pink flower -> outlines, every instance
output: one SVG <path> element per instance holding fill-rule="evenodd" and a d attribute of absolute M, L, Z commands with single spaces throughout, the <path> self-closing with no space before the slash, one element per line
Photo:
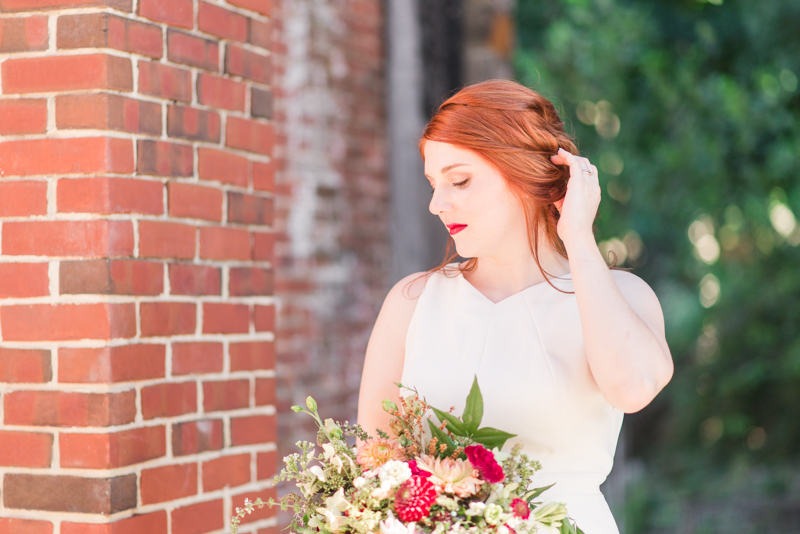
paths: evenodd
<path fill-rule="evenodd" d="M 429 478 L 432 474 L 430 472 L 421 470 L 418 465 L 416 460 L 413 459 L 407 462 L 411 471 L 413 475 L 421 476 L 425 478 Z"/>
<path fill-rule="evenodd" d="M 453 494 L 462 498 L 475 494 L 484 482 L 475 476 L 476 472 L 472 464 L 468 461 L 460 459 L 436 459 L 423 454 L 417 460 L 417 464 L 420 470 L 432 473 L 428 479 L 436 488 L 438 494 L 444 493 Z"/>
<path fill-rule="evenodd" d="M 496 461 L 493 453 L 481 445 L 470 445 L 465 448 L 465 452 L 469 460 L 475 467 L 478 471 L 483 479 L 492 484 L 498 483 L 503 481 L 505 477 L 502 467 Z"/>
<path fill-rule="evenodd" d="M 405 522 L 416 522 L 429 515 L 431 506 L 435 502 L 437 495 L 434 485 L 427 479 L 420 476 L 413 475 L 399 486 L 396 493 L 394 503 L 394 507 L 400 519 Z"/>
<path fill-rule="evenodd" d="M 396 460 L 405 461 L 405 454 L 403 449 L 396 441 L 380 438 L 367 440 L 358 447 L 356 459 L 358 464 L 367 469 L 373 469 L 378 468 L 390 460 Z"/>
<path fill-rule="evenodd" d="M 517 498 L 511 502 L 511 508 L 514 514 L 514 516 L 523 519 L 527 519 L 530 515 L 530 509 L 527 502 L 521 499 Z"/>

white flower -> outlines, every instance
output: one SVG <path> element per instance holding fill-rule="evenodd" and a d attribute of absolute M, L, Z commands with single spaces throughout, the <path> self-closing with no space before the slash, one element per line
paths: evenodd
<path fill-rule="evenodd" d="M 466 515 L 482 515 L 486 507 L 485 503 L 477 501 L 471 502 L 468 510 L 466 511 Z"/>
<path fill-rule="evenodd" d="M 330 497 L 325 499 L 326 508 L 330 510 L 334 510 L 338 512 L 342 512 L 346 510 L 350 507 L 350 503 L 344 498 L 344 488 L 340 488 Z"/>
<path fill-rule="evenodd" d="M 436 499 L 435 503 L 440 506 L 450 511 L 454 511 L 458 510 L 459 506 L 455 499 L 453 499 L 444 495 L 439 495 Z"/>
<path fill-rule="evenodd" d="M 391 485 L 390 481 L 381 482 L 381 486 L 375 489 L 371 492 L 371 496 L 381 500 L 385 499 L 389 497 L 391 493 L 393 488 Z"/>
<path fill-rule="evenodd" d="M 509 534 L 510 531 L 509 530 L 505 525 L 501 525 L 497 527 L 496 533 L 499 534 Z"/>
<path fill-rule="evenodd" d="M 397 487 L 411 477 L 412 474 L 410 468 L 406 462 L 395 460 L 391 460 L 380 466 L 378 474 L 383 486 L 383 484 L 388 482 L 391 487 Z"/>
<path fill-rule="evenodd" d="M 400 521 L 394 518 L 392 511 L 390 509 L 387 513 L 387 519 L 380 522 L 380 534 L 414 534 L 415 528 L 415 522 L 411 522 L 405 525 Z"/>
<path fill-rule="evenodd" d="M 501 506 L 497 504 L 493 503 L 486 506 L 484 513 L 484 518 L 488 524 L 495 525 L 504 522 L 504 517 L 505 515 Z"/>
<path fill-rule="evenodd" d="M 360 477 L 356 477 L 353 481 L 353 485 L 356 489 L 360 489 L 361 488 L 366 484 L 366 480 L 364 477 L 358 476 Z"/>
<path fill-rule="evenodd" d="M 529 525 L 535 528 L 535 532 L 538 534 L 560 534 L 560 529 L 550 525 L 545 524 L 539 521 L 534 520 L 528 522 Z"/>
<path fill-rule="evenodd" d="M 309 471 L 317 477 L 320 481 L 325 482 L 327 480 L 326 476 L 324 472 L 320 466 L 310 466 Z"/>

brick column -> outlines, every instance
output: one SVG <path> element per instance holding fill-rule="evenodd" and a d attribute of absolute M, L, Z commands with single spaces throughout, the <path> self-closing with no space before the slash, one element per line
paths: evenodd
<path fill-rule="evenodd" d="M 0 395 L 0 532 L 72 534 L 224 532 L 233 508 L 249 497 L 270 497 L 276 465 L 273 272 L 273 143 L 269 0 L 0 0 Z M 274 532 L 274 510 L 249 515 L 243 532 Z"/>

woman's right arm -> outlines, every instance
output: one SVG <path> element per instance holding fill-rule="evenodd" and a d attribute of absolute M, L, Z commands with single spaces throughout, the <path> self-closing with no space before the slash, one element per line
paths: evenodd
<path fill-rule="evenodd" d="M 372 436 L 376 435 L 375 429 L 379 428 L 391 435 L 389 426 L 390 416 L 382 408 L 382 401 L 389 398 L 399 404 L 399 388 L 394 384 L 400 382 L 403 369 L 405 349 L 405 341 L 411 319 L 427 279 L 423 271 L 408 276 L 399 281 L 390 291 L 384 301 L 368 342 L 359 395 L 357 420 L 364 430 Z"/>

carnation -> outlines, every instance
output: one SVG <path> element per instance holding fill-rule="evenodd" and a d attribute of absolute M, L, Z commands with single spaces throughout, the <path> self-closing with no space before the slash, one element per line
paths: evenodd
<path fill-rule="evenodd" d="M 495 484 L 503 481 L 505 477 L 503 470 L 496 460 L 493 453 L 480 445 L 470 445 L 465 448 L 465 452 L 470 463 L 477 469 L 484 480 L 490 483 Z"/>
<path fill-rule="evenodd" d="M 405 454 L 403 448 L 396 442 L 392 440 L 380 438 L 378 439 L 369 439 L 362 443 L 358 448 L 356 460 L 362 467 L 369 469 L 374 469 L 381 466 L 390 460 L 405 460 Z"/>
<path fill-rule="evenodd" d="M 407 462 L 412 474 L 426 478 L 430 477 L 431 473 L 427 471 L 420 469 L 416 460 L 414 459 Z"/>
<path fill-rule="evenodd" d="M 415 522 L 420 520 L 430 514 L 430 509 L 436 500 L 437 494 L 435 487 L 428 479 L 418 476 L 412 476 L 398 487 L 393 505 L 398 516 L 402 521 L 409 522 Z"/>

